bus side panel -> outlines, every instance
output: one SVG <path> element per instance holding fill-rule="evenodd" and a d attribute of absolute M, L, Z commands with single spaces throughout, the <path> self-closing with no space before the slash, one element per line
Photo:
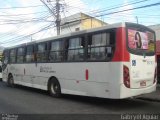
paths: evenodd
<path fill-rule="evenodd" d="M 28 77 L 28 80 L 32 83 L 32 87 L 42 89 L 47 90 L 47 83 L 49 79 L 49 78 L 51 75 L 52 74 L 48 72 L 51 72 L 49 71 L 51 67 L 50 68 L 51 64 L 49 67 L 45 66 L 49 63 L 45 64 L 47 63 L 32 63 L 34 64 L 30 64 L 26 66 L 26 71 L 25 69 L 26 73 L 26 77 Z"/>
<path fill-rule="evenodd" d="M 120 91 L 120 87 L 119 87 L 121 83 L 122 73 L 120 72 L 122 64 L 118 62 L 117 63 L 115 62 L 94 62 L 90 63 L 68 63 L 64 63 L 61 67 L 60 63 L 59 65 L 55 64 L 54 67 L 54 68 L 62 68 L 57 70 L 56 72 L 58 77 L 59 78 L 63 94 L 64 93 L 71 94 L 75 94 L 89 96 L 99 97 L 112 98 L 112 97 L 117 98 L 120 96 L 119 91 Z M 88 80 L 86 80 L 85 72 L 87 68 L 88 72 Z M 68 69 L 69 67 L 69 71 Z"/>
<path fill-rule="evenodd" d="M 97 97 L 110 98 L 119 98 L 120 96 L 120 92 L 119 94 L 122 75 L 122 63 L 120 62 L 90 62 L 88 63 L 50 63 L 44 64 L 46 63 L 28 64 L 19 64 L 9 65 L 8 68 L 8 72 L 12 74 L 14 78 L 15 84 L 18 84 L 26 86 L 31 87 L 47 90 L 47 85 L 49 78 L 53 76 L 57 78 L 60 83 L 61 87 L 62 93 L 80 95 Z M 86 70 L 88 70 L 88 79 L 86 79 Z"/>

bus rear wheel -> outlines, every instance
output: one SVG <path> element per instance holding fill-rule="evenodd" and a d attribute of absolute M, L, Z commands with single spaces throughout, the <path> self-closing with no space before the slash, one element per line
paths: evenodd
<path fill-rule="evenodd" d="M 48 89 L 51 96 L 59 98 L 60 96 L 61 98 L 61 88 L 59 83 L 57 79 L 53 78 L 49 81 L 49 84 Z"/>
<path fill-rule="evenodd" d="M 8 78 L 8 86 L 10 87 L 14 87 L 14 80 L 12 75 L 9 75 Z"/>

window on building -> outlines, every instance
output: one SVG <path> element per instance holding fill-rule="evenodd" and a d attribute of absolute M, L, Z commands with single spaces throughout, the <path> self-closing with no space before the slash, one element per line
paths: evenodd
<path fill-rule="evenodd" d="M 114 36 L 116 35 L 112 32 L 105 33 L 107 32 L 103 33 L 99 33 L 91 35 L 88 43 L 88 59 L 91 60 L 102 60 L 111 59 L 113 53 L 115 38 Z"/>
<path fill-rule="evenodd" d="M 68 58 L 68 61 L 83 61 L 84 59 L 84 48 L 85 44 L 84 46 L 85 42 L 84 44 L 84 39 L 80 37 L 75 37 L 77 38 L 73 38 L 69 39 L 68 55 L 68 56 L 67 60 Z"/>
<path fill-rule="evenodd" d="M 47 47 L 47 44 L 45 43 L 41 43 L 37 45 L 37 57 L 36 55 L 37 59 L 37 62 L 46 62 L 47 60 L 47 49 L 46 51 Z"/>
<path fill-rule="evenodd" d="M 16 49 L 11 49 L 10 52 L 10 63 L 15 63 L 16 61 Z"/>
<path fill-rule="evenodd" d="M 34 52 L 34 46 L 33 45 L 29 45 L 28 47 L 27 45 L 26 54 L 26 62 L 34 62 L 35 61 Z"/>
<path fill-rule="evenodd" d="M 64 45 L 63 43 L 65 42 L 61 40 L 58 41 L 55 41 L 51 42 L 51 46 L 49 54 L 49 61 L 51 62 L 55 62 L 64 61 L 64 54 L 65 56 L 64 52 L 65 54 Z"/>
<path fill-rule="evenodd" d="M 21 47 L 17 49 L 17 63 L 23 63 L 24 61 L 25 49 L 24 47 Z"/>

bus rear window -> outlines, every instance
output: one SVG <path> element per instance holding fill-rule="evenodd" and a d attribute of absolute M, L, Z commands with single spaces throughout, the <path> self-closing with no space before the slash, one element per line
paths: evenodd
<path fill-rule="evenodd" d="M 143 30 L 130 29 L 129 27 L 128 32 L 128 47 L 133 50 L 139 50 L 147 52 L 147 53 L 151 53 L 152 51 L 152 54 L 155 50 L 155 40 L 154 33 L 151 32 L 143 29 Z"/>

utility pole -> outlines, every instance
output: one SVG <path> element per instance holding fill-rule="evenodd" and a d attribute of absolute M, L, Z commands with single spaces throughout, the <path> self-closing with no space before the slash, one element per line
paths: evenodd
<path fill-rule="evenodd" d="M 60 35 L 60 25 L 61 21 L 60 12 L 60 7 L 59 0 L 56 0 L 56 23 L 57 31 L 57 35 Z"/>
<path fill-rule="evenodd" d="M 54 6 L 50 3 L 54 1 L 48 0 L 46 1 L 51 4 L 48 4 L 44 1 L 46 0 L 40 0 L 47 8 L 52 15 L 53 13 L 54 18 L 56 19 L 55 22 L 57 30 L 57 35 L 60 35 L 60 29 L 61 21 L 61 17 L 60 12 L 62 4 L 60 4 L 60 0 L 53 0 L 56 2 Z"/>

